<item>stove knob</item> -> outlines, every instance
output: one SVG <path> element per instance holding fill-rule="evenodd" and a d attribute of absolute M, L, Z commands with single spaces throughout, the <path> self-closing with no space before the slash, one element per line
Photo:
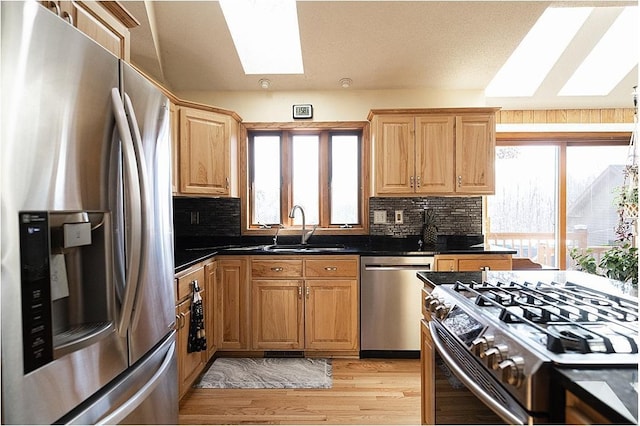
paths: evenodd
<path fill-rule="evenodd" d="M 449 311 L 449 308 L 444 304 L 439 304 L 435 309 L 435 313 L 436 317 L 442 320 L 446 317 Z"/>
<path fill-rule="evenodd" d="M 472 350 L 475 355 L 484 358 L 484 353 L 489 347 L 493 345 L 494 341 L 494 335 L 485 335 L 477 338 L 472 341 Z"/>
<path fill-rule="evenodd" d="M 497 370 L 500 362 L 501 362 L 507 357 L 508 351 L 508 347 L 503 344 L 499 344 L 490 348 L 484 352 L 484 357 L 487 361 L 487 366 L 492 369 Z"/>
<path fill-rule="evenodd" d="M 433 299 L 428 302 L 428 311 L 434 313 L 436 309 L 436 308 L 442 304 L 442 302 L 436 298 L 431 298 Z"/>
<path fill-rule="evenodd" d="M 522 384 L 524 377 L 523 371 L 524 365 L 524 359 L 519 356 L 515 356 L 499 363 L 499 369 L 502 375 L 502 381 L 514 386 L 518 387 Z"/>

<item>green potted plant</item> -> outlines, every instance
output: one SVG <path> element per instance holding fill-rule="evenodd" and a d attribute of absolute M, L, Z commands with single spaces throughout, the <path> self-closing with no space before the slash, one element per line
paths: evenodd
<path fill-rule="evenodd" d="M 585 272 L 604 276 L 608 278 L 631 283 L 633 287 L 637 288 L 638 282 L 638 248 L 633 246 L 630 243 L 626 242 L 620 245 L 617 245 L 604 252 L 599 262 L 596 262 L 592 249 L 585 249 L 573 248 L 570 252 L 570 256 L 576 263 L 577 269 Z"/>

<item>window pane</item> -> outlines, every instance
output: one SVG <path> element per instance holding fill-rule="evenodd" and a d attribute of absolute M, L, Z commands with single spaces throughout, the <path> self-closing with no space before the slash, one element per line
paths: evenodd
<path fill-rule="evenodd" d="M 305 212 L 306 224 L 319 224 L 319 137 L 316 135 L 295 135 L 292 140 L 293 144 L 293 177 L 292 181 L 293 191 L 293 203 L 302 206 Z M 302 218 L 300 214 L 296 214 L 294 224 L 302 225 Z"/>
<path fill-rule="evenodd" d="M 358 200 L 359 172 L 358 161 L 359 157 L 358 152 L 358 137 L 355 135 L 333 135 L 331 138 L 331 224 L 351 224 L 358 223 L 358 211 L 359 204 Z"/>
<path fill-rule="evenodd" d="M 567 251 L 574 247 L 592 249 L 597 261 L 604 250 L 616 240 L 615 227 L 617 223 L 617 215 L 615 203 L 615 188 L 623 185 L 623 171 L 626 160 L 628 146 L 576 146 L 567 148 Z M 573 268 L 573 262 L 567 252 L 568 267 Z"/>
<path fill-rule="evenodd" d="M 281 224 L 280 209 L 280 136 L 255 136 L 253 140 L 253 174 L 254 198 L 253 202 L 254 210 L 253 224 Z"/>
<path fill-rule="evenodd" d="M 518 250 L 514 257 L 525 257 L 543 265 L 558 266 L 555 254 L 556 240 L 557 195 L 556 188 L 557 148 L 549 146 L 503 146 L 496 148 L 496 190 L 495 195 L 487 197 L 488 211 L 490 222 L 489 240 L 493 243 Z"/>

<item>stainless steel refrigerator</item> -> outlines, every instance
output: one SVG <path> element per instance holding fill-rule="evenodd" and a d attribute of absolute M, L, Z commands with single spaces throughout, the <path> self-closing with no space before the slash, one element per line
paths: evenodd
<path fill-rule="evenodd" d="M 168 100 L 145 78 L 37 2 L 2 2 L 1 6 L 1 214 L 2 424 L 100 423 L 176 424 L 178 407 L 174 301 L 170 141 Z"/>

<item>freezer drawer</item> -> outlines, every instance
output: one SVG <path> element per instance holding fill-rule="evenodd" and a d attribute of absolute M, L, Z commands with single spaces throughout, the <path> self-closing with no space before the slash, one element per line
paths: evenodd
<path fill-rule="evenodd" d="M 55 423 L 70 424 L 178 424 L 178 405 L 177 370 L 175 332 L 172 332 L 153 350 L 99 393 L 91 398 L 73 412 Z"/>

